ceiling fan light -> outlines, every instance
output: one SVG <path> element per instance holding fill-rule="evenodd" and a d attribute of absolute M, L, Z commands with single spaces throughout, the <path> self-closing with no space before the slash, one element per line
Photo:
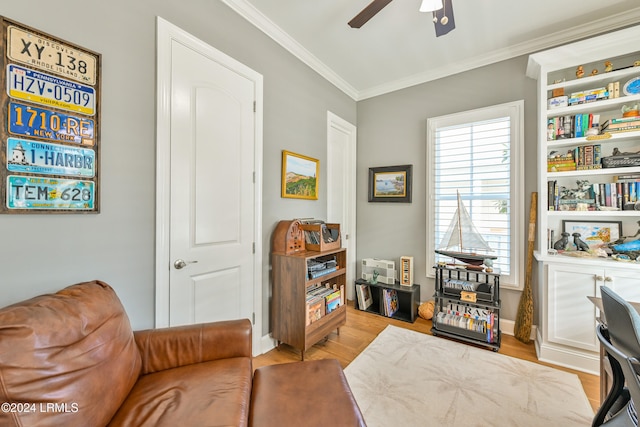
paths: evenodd
<path fill-rule="evenodd" d="M 422 0 L 422 2 L 419 11 L 422 12 L 432 12 L 443 8 L 443 4 L 442 0 Z"/>

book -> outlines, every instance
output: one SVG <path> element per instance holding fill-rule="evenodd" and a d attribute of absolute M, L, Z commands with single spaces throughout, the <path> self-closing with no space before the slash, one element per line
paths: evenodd
<path fill-rule="evenodd" d="M 333 311 L 339 307 L 340 307 L 341 298 L 341 294 L 339 290 L 337 290 L 326 296 L 325 295 L 326 313 L 327 314 Z"/>
<path fill-rule="evenodd" d="M 398 310 L 398 300 L 397 291 L 393 289 L 383 289 L 383 297 L 385 305 L 385 316 L 392 317 Z"/>
<path fill-rule="evenodd" d="M 371 292 L 369 285 L 356 284 L 356 292 L 358 300 L 358 306 L 361 310 L 365 310 L 369 308 L 373 303 Z"/>

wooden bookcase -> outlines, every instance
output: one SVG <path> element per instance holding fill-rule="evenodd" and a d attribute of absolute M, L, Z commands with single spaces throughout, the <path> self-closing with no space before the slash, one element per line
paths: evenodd
<path fill-rule="evenodd" d="M 372 305 L 364 310 L 359 306 L 356 299 L 357 308 L 361 310 L 379 315 L 385 316 L 383 290 L 396 290 L 398 297 L 398 311 L 391 316 L 391 318 L 413 323 L 416 317 L 420 289 L 419 285 L 415 284 L 408 286 L 400 285 L 398 281 L 394 284 L 390 284 L 380 283 L 372 284 L 363 279 L 356 279 L 356 285 L 368 285 L 370 289 L 372 298 Z"/>
<path fill-rule="evenodd" d="M 272 252 L 273 284 L 272 307 L 272 335 L 279 343 L 286 343 L 301 351 L 301 357 L 304 361 L 304 352 L 328 335 L 332 330 L 337 330 L 346 323 L 346 304 L 341 306 L 317 320 L 307 325 L 307 306 L 306 301 L 307 289 L 316 284 L 335 284 L 339 287 L 346 288 L 346 249 L 339 248 L 320 252 L 314 251 L 303 251 L 291 254 Z M 337 263 L 337 270 L 314 279 L 309 278 L 307 269 L 309 261 L 330 259 L 334 257 Z"/>

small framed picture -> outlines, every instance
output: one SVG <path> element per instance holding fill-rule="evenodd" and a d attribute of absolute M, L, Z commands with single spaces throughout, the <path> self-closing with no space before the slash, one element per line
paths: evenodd
<path fill-rule="evenodd" d="M 368 202 L 388 202 L 411 203 L 412 187 L 412 165 L 401 165 L 399 166 L 393 166 L 369 168 L 368 197 Z"/>
<path fill-rule="evenodd" d="M 360 310 L 367 310 L 373 303 L 371 292 L 369 285 L 360 284 L 356 284 L 356 290 L 358 301 L 358 306 Z"/>
<path fill-rule="evenodd" d="M 286 198 L 292 198 L 318 200 L 318 196 L 319 160 L 313 158 L 283 150 L 282 155 L 282 184 L 281 197 Z"/>
<path fill-rule="evenodd" d="M 563 231 L 569 233 L 569 238 L 571 242 L 573 233 L 579 233 L 581 239 L 590 247 L 597 247 L 601 245 L 614 242 L 620 238 L 622 234 L 622 221 L 588 221 L 562 220 Z"/>

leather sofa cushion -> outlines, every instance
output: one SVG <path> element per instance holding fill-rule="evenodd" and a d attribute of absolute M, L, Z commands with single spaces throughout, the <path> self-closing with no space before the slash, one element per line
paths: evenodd
<path fill-rule="evenodd" d="M 0 411 L 0 426 L 74 427 L 99 426 L 106 425 L 126 397 L 136 381 L 141 370 L 141 359 L 128 318 L 120 301 L 111 287 L 99 280 L 70 286 L 54 294 L 43 295 L 0 309 L 0 402 L 9 402 L 34 404 L 34 411 L 17 413 Z"/>
<path fill-rule="evenodd" d="M 200 426 L 204 427 L 225 426 L 247 426 L 252 379 L 252 366 L 250 357 L 237 357 L 233 358 L 200 363 L 157 372 L 141 376 L 122 406 L 109 425 L 110 427 L 121 426 L 151 427 Z"/>

